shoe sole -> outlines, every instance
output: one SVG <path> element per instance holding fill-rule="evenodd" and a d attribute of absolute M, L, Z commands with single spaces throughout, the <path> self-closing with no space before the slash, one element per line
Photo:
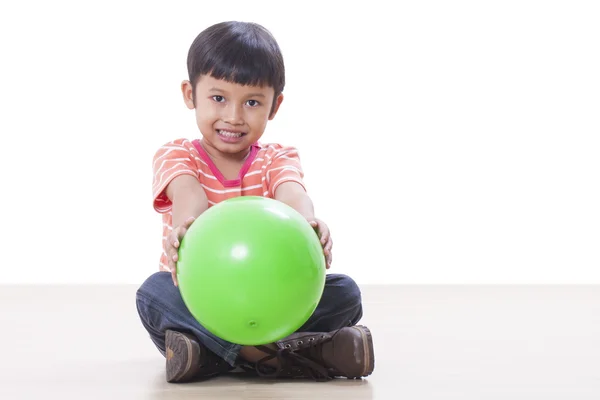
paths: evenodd
<path fill-rule="evenodd" d="M 360 332 L 362 339 L 365 364 L 362 374 L 359 376 L 364 377 L 368 376 L 374 371 L 374 351 L 371 331 L 365 326 L 358 325 L 351 328 L 358 330 Z"/>
<path fill-rule="evenodd" d="M 166 333 L 165 343 L 166 347 L 166 380 L 171 383 L 182 382 L 190 379 L 195 375 L 199 368 L 200 348 L 198 343 L 193 339 L 185 334 L 179 332 L 168 330 Z"/>

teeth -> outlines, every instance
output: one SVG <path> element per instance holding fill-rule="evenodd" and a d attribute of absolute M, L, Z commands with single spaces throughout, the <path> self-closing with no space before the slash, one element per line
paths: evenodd
<path fill-rule="evenodd" d="M 223 136 L 234 138 L 237 138 L 242 136 L 242 133 L 238 133 L 221 130 L 219 130 L 219 134 Z"/>

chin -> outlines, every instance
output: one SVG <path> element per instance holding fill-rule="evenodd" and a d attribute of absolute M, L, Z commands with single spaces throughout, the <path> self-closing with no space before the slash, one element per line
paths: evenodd
<path fill-rule="evenodd" d="M 250 142 L 245 141 L 238 143 L 233 144 L 231 143 L 225 143 L 218 140 L 217 137 L 217 144 L 214 146 L 221 152 L 229 154 L 236 154 L 246 150 L 252 146 Z"/>

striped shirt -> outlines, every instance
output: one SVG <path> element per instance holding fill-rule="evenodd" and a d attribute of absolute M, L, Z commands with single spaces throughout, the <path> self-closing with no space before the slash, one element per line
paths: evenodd
<path fill-rule="evenodd" d="M 208 199 L 209 207 L 230 198 L 242 196 L 260 196 L 274 198 L 277 187 L 284 182 L 293 181 L 298 183 L 304 187 L 302 169 L 297 149 L 276 144 L 265 144 L 257 143 L 252 146 L 250 153 L 240 171 L 237 179 L 227 180 L 221 173 L 203 148 L 198 140 L 178 139 L 165 144 L 159 148 L 153 159 L 153 207 L 157 212 L 162 214 L 163 230 L 162 238 L 163 248 L 159 263 L 159 270 L 167 270 L 167 257 L 164 249 L 168 235 L 173 230 L 172 223 L 171 202 L 166 194 L 166 187 L 175 177 L 186 174 L 196 177 L 204 189 Z"/>

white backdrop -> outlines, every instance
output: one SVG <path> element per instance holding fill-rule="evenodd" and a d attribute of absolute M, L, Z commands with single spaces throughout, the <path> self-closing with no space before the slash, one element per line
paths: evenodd
<path fill-rule="evenodd" d="M 335 242 L 333 271 L 350 274 L 361 283 L 600 283 L 600 94 L 600 13 L 595 1 L 482 1 L 344 2 L 322 1 L 281 2 L 30 1 L 2 3 L 0 10 L 1 80 L 2 268 L 0 283 L 138 283 L 157 269 L 162 225 L 151 204 L 151 159 L 157 147 L 172 138 L 198 136 L 193 115 L 183 104 L 178 86 L 186 76 L 186 51 L 197 34 L 211 23 L 233 19 L 259 22 L 272 31 L 282 47 L 287 67 L 286 100 L 264 139 L 298 146 L 318 215 L 330 224 Z"/>

